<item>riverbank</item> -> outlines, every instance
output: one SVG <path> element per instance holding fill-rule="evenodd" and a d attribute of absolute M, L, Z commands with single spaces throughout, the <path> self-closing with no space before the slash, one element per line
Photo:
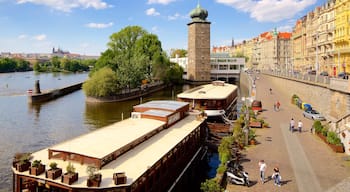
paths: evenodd
<path fill-rule="evenodd" d="M 130 100 L 139 98 L 161 90 L 167 87 L 168 86 L 161 82 L 155 82 L 157 83 L 148 84 L 143 86 L 139 88 L 131 89 L 126 89 L 122 90 L 119 94 L 113 96 L 99 97 L 95 97 L 87 96 L 86 98 L 86 102 L 117 102 Z"/>

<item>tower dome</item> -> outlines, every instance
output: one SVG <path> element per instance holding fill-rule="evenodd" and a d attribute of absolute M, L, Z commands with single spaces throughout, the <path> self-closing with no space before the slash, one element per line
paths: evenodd
<path fill-rule="evenodd" d="M 190 16 L 192 19 L 192 21 L 200 21 L 205 22 L 207 17 L 208 17 L 208 12 L 207 10 L 202 8 L 199 4 L 200 3 L 198 3 L 196 8 L 194 9 L 190 12 Z"/>

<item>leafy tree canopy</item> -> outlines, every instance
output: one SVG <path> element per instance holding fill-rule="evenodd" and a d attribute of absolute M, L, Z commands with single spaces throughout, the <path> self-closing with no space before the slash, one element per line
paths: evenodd
<path fill-rule="evenodd" d="M 187 50 L 183 49 L 172 49 L 170 52 L 170 57 L 172 58 L 176 58 L 176 54 L 178 57 L 186 57 L 187 55 Z"/>
<path fill-rule="evenodd" d="M 161 43 L 156 35 L 149 33 L 140 27 L 138 26 L 128 26 L 118 32 L 111 35 L 108 44 L 108 49 L 101 54 L 101 56 L 96 63 L 95 68 L 90 75 L 92 78 L 93 74 L 101 69 L 107 67 L 115 72 L 117 82 L 120 88 L 133 88 L 138 87 L 142 84 L 142 80 L 147 80 L 150 82 L 155 79 L 162 80 L 166 82 L 176 83 L 181 82 L 183 69 L 175 64 L 171 64 L 165 53 L 162 49 Z M 93 96 L 92 94 L 87 96 Z"/>

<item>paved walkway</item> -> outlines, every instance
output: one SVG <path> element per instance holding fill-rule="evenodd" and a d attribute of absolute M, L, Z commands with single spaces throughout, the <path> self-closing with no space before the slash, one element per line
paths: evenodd
<path fill-rule="evenodd" d="M 247 160 L 242 163 L 252 182 L 252 186 L 248 188 L 243 186 L 233 185 L 228 185 L 226 189 L 231 192 L 236 191 L 257 191 L 261 192 L 270 191 L 311 192 L 320 192 L 324 191 L 331 192 L 341 192 L 350 191 L 350 161 L 345 160 L 348 156 L 344 154 L 335 153 L 321 140 L 315 135 L 310 133 L 310 128 L 313 122 L 307 119 L 302 116 L 302 110 L 291 103 L 291 95 L 287 95 L 283 90 L 283 84 L 271 84 L 270 77 L 263 75 L 259 75 L 260 79 L 256 81 L 257 91 L 257 99 L 262 101 L 264 111 L 258 116 L 270 124 L 270 128 L 258 129 L 256 133 L 260 136 L 257 137 L 258 144 L 248 148 L 243 152 L 246 156 Z M 259 182 L 259 174 L 258 163 L 261 159 L 265 160 L 267 167 L 266 177 L 272 175 L 274 166 L 279 166 L 282 178 L 282 187 L 275 186 L 273 180 L 269 179 L 263 184 Z M 303 122 L 304 126 L 302 133 L 295 132 L 293 133 L 289 131 L 289 122 L 292 117 L 296 123 L 300 120 Z M 278 100 L 281 104 L 281 109 L 277 112 L 273 110 L 273 103 Z M 272 88 L 272 94 L 269 93 L 269 88 Z"/>

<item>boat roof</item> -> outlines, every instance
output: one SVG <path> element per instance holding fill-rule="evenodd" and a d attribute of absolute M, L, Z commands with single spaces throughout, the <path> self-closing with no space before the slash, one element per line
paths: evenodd
<path fill-rule="evenodd" d="M 142 112 L 142 114 L 147 115 L 162 117 L 166 117 L 172 114 L 173 114 L 173 112 L 161 110 L 148 110 L 144 112 Z"/>
<path fill-rule="evenodd" d="M 106 156 L 116 150 L 128 144 L 154 130 L 160 127 L 165 125 L 165 122 L 157 120 L 144 118 L 138 119 L 134 119 L 130 118 L 123 121 L 118 122 L 108 126 L 89 133 L 80 136 L 62 143 L 55 145 L 49 148 L 50 150 L 57 151 L 73 153 L 100 159 Z"/>
<path fill-rule="evenodd" d="M 134 108 L 147 108 L 160 109 L 171 110 L 175 111 L 189 104 L 185 102 L 176 101 L 172 100 L 155 100 L 157 101 L 152 101 L 145 103 L 134 106 Z"/>
<path fill-rule="evenodd" d="M 192 132 L 199 127 L 203 120 L 199 120 L 194 116 L 190 115 L 168 128 L 162 131 L 140 144 L 136 146 L 101 168 L 98 172 L 102 174 L 102 180 L 100 188 L 116 187 L 113 181 L 113 173 L 124 172 L 127 177 L 127 181 L 126 185 L 130 185 L 138 179 L 151 167 L 170 151 Z M 34 160 L 41 160 L 43 164 L 49 165 L 52 162 L 56 162 L 60 168 L 63 168 L 63 173 L 69 161 L 65 161 L 58 159 L 48 159 L 48 148 L 47 148 L 32 154 Z M 87 169 L 88 164 L 82 164 L 75 162 L 71 162 L 79 174 L 79 180 L 71 185 L 70 187 L 87 188 L 85 180 L 88 176 Z M 75 150 L 81 150 L 88 154 L 96 152 L 95 149 L 90 148 L 83 143 L 80 137 L 54 146 L 56 148 L 61 148 L 70 146 L 74 146 Z M 130 137 L 125 134 L 120 135 L 116 134 L 110 135 L 106 138 L 100 137 L 95 143 L 104 154 L 111 150 L 107 148 L 102 147 L 98 144 L 108 143 L 110 139 L 115 142 L 119 143 L 119 140 L 128 140 L 124 137 Z M 91 139 L 94 135 L 96 138 L 103 135 L 113 134 L 110 132 L 111 126 L 91 133 Z M 132 123 L 139 125 L 144 123 L 144 119 L 127 119 L 127 123 Z M 137 134 L 139 130 L 128 127 L 122 127 L 125 132 Z M 32 177 L 45 180 L 45 174 L 37 176 L 30 175 Z M 65 186 L 65 184 L 61 183 L 60 178 L 53 181 Z M 29 176 L 28 172 L 22 172 L 20 174 Z M 159 122 L 154 121 L 149 123 L 156 123 L 157 127 Z M 123 121 L 117 124 L 125 125 Z M 13 172 L 17 172 L 14 168 Z"/>
<path fill-rule="evenodd" d="M 237 86 L 232 84 L 224 83 L 218 83 L 212 82 L 214 83 L 199 86 L 188 90 L 184 92 L 177 95 L 178 98 L 185 99 L 209 99 L 213 100 L 218 99 L 218 100 L 225 99 L 233 92 L 237 89 Z"/>

